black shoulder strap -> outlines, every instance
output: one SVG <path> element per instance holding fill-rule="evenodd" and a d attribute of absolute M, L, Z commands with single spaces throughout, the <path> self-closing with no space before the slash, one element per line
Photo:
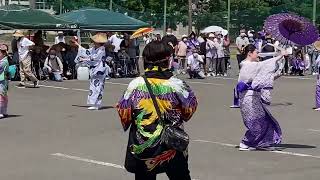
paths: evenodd
<path fill-rule="evenodd" d="M 150 82 L 148 81 L 146 76 L 144 75 L 145 76 L 141 76 L 143 77 L 147 88 L 152 100 L 156 111 L 160 121 L 161 119 L 162 121 L 162 117 L 161 114 L 160 109 L 155 96 L 152 90 Z"/>

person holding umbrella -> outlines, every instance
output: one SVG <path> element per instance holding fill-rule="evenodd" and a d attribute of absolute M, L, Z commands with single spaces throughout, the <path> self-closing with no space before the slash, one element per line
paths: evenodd
<path fill-rule="evenodd" d="M 244 54 L 246 58 L 241 64 L 241 67 L 238 80 L 237 89 L 238 95 L 240 102 L 240 108 L 243 121 L 248 130 L 246 132 L 240 144 L 239 149 L 240 151 L 263 150 L 276 150 L 272 145 L 281 143 L 282 137 L 282 132 L 278 123 L 265 106 L 271 103 L 270 100 L 271 98 L 270 91 L 273 87 L 274 80 L 277 78 L 274 70 L 276 69 L 278 61 L 280 61 L 284 55 L 288 55 L 286 51 L 282 51 L 281 54 L 274 58 L 269 59 L 265 61 L 259 62 L 258 52 L 255 46 L 249 43 L 244 49 Z"/>

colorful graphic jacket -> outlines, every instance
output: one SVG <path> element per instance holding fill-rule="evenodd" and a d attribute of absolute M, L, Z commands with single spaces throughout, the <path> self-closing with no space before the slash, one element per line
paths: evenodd
<path fill-rule="evenodd" d="M 125 131 L 130 128 L 129 139 L 125 166 L 128 171 L 134 173 L 138 171 L 153 171 L 157 173 L 163 172 L 163 170 L 170 162 L 180 158 L 185 159 L 187 158 L 186 153 L 181 153 L 167 147 L 159 142 L 164 125 L 159 119 L 145 83 L 143 77 L 138 77 L 131 82 L 117 106 L 122 125 Z M 172 123 L 177 124 L 183 127 L 183 123 L 189 120 L 197 109 L 197 100 L 194 93 L 185 82 L 175 77 L 160 78 L 155 76 L 151 77 L 147 75 L 149 82 L 158 102 L 161 113 L 168 123 Z"/>

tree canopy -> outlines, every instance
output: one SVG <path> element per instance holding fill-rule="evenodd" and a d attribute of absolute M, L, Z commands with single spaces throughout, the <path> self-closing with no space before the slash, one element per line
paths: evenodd
<path fill-rule="evenodd" d="M 256 29 L 261 28 L 266 17 L 272 14 L 283 12 L 293 12 L 310 19 L 312 19 L 312 6 L 313 0 L 244 0 L 231 0 L 231 29 L 238 29 L 241 27 L 252 28 Z M 164 0 L 113 0 L 113 10 L 123 13 L 149 23 L 155 27 L 159 27 L 163 26 L 163 22 Z M 193 21 L 194 25 L 197 29 L 201 29 L 207 26 L 214 25 L 222 26 L 226 28 L 227 22 L 227 0 L 193 0 L 195 5 L 193 11 Z M 181 23 L 187 26 L 188 18 L 188 0 L 167 0 L 167 26 L 175 28 L 177 23 Z M 110 0 L 63 0 L 63 11 L 69 11 L 90 6 L 101 8 L 109 8 Z M 53 5 L 55 10 L 59 13 L 59 0 L 48 0 Z M 320 23 L 320 3 L 318 0 L 317 9 L 317 22 Z"/>

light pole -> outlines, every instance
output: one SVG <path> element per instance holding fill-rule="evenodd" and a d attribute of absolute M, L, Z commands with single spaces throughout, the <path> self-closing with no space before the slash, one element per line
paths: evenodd
<path fill-rule="evenodd" d="M 313 0 L 313 24 L 316 25 L 316 2 L 317 4 L 316 0 Z"/>
<path fill-rule="evenodd" d="M 229 34 L 230 32 L 229 33 L 230 30 L 230 20 L 231 16 L 230 18 L 231 14 L 231 0 L 228 0 L 228 13 L 227 26 L 227 30 Z"/>
<path fill-rule="evenodd" d="M 192 0 L 188 0 L 188 34 L 191 34 L 192 30 Z"/>
<path fill-rule="evenodd" d="M 114 0 L 110 0 L 109 3 L 109 10 L 112 11 L 113 1 Z"/>
<path fill-rule="evenodd" d="M 60 10 L 59 11 L 61 15 L 62 13 L 62 3 L 63 5 L 62 1 L 64 0 L 60 0 Z"/>
<path fill-rule="evenodd" d="M 29 0 L 29 5 L 31 9 L 35 9 L 35 0 Z M 20 2 L 20 1 L 19 0 L 19 2 Z"/>
<path fill-rule="evenodd" d="M 163 30 L 163 35 L 165 35 L 166 29 L 167 18 L 166 20 L 167 13 L 167 0 L 164 0 L 164 15 Z"/>

